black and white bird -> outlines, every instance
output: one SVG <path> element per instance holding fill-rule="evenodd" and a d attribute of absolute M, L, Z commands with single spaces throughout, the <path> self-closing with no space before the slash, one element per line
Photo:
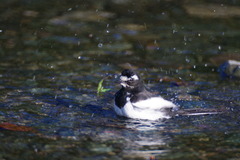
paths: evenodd
<path fill-rule="evenodd" d="M 120 78 L 122 88 L 115 94 L 115 100 L 114 109 L 117 115 L 127 117 L 129 118 L 142 119 L 154 120 L 166 118 L 170 118 L 172 116 L 169 114 L 173 109 L 177 108 L 177 106 L 171 102 L 167 100 L 166 100 L 160 96 L 155 95 L 148 91 L 147 90 L 143 82 L 138 75 L 132 70 L 126 69 L 122 71 Z"/>

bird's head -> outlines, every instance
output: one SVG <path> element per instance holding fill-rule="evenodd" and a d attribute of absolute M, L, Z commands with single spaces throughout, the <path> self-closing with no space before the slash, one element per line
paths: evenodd
<path fill-rule="evenodd" d="M 122 71 L 120 78 L 121 84 L 124 88 L 129 89 L 133 89 L 139 86 L 140 83 L 141 85 L 141 82 L 140 77 L 132 70 L 126 69 Z"/>

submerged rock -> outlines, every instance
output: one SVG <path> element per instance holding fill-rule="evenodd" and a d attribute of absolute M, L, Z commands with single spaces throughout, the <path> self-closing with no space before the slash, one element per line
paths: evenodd
<path fill-rule="evenodd" d="M 56 17 L 49 20 L 49 23 L 53 25 L 65 25 L 65 26 L 69 25 L 70 22 L 75 21 L 93 22 L 97 22 L 106 20 L 115 17 L 115 14 L 110 12 L 100 11 L 75 11 L 70 13 L 69 13 L 62 16 Z"/>
<path fill-rule="evenodd" d="M 240 79 L 240 61 L 233 60 L 229 60 L 227 61 L 221 65 L 220 64 L 219 71 L 222 78 L 227 78 Z"/>
<path fill-rule="evenodd" d="M 214 4 L 188 4 L 190 5 L 185 5 L 183 6 L 188 14 L 194 16 L 200 17 L 213 18 L 222 18 L 235 17 L 239 17 L 240 15 L 240 7 L 236 6 Z"/>

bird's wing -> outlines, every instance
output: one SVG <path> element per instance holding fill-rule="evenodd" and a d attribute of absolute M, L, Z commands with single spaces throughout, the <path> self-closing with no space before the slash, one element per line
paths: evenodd
<path fill-rule="evenodd" d="M 144 100 L 133 103 L 132 103 L 135 108 L 144 109 L 148 109 L 157 110 L 169 108 L 175 108 L 176 106 L 176 105 L 169 101 L 164 99 L 161 97 L 155 97 L 151 98 Z"/>

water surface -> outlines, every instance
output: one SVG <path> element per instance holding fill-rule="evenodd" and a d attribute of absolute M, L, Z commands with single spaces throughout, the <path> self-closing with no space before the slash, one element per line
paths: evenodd
<path fill-rule="evenodd" d="M 109 0 L 99 2 L 91 1 L 47 1 L 43 0 L 35 1 L 10 1 L 2 1 L 0 19 L 0 134 L 1 140 L 0 151 L 0 159 L 171 159 L 236 159 L 240 157 L 239 111 L 240 103 L 240 95 L 239 80 L 227 79 L 222 79 L 218 72 L 218 66 L 228 59 L 240 60 L 239 41 L 240 32 L 239 27 L 239 3 L 235 1 L 225 2 L 206 1 L 192 2 L 159 1 Z M 136 120 L 128 119 L 116 116 L 112 109 L 114 94 L 120 87 L 117 78 L 122 69 L 130 67 L 136 69 L 143 78 L 148 88 L 167 99 L 174 101 L 180 108 L 177 115 L 170 119 L 154 121 Z M 97 86 L 102 78 L 104 87 L 112 90 L 97 96 Z"/>

